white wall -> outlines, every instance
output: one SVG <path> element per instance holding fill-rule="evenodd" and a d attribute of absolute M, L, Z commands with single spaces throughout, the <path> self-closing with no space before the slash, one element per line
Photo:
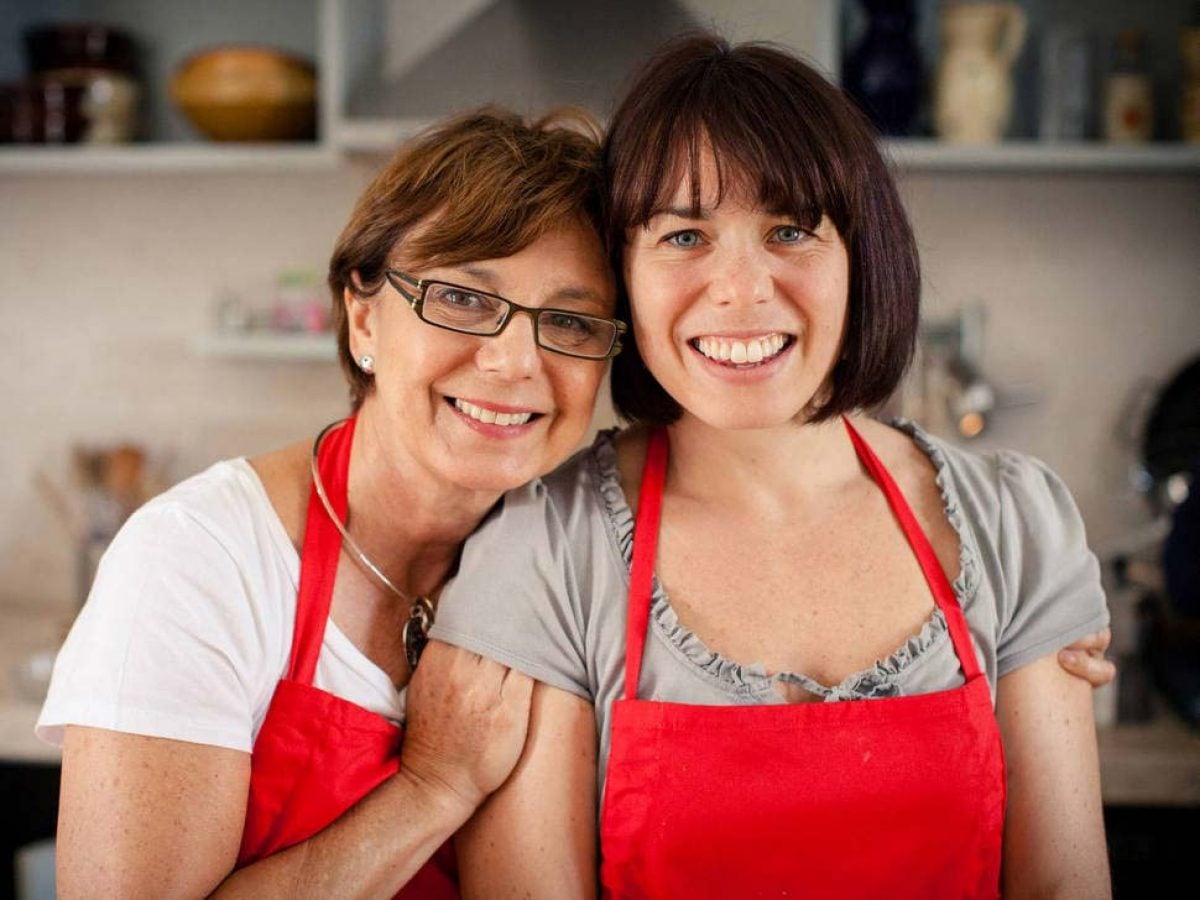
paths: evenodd
<path fill-rule="evenodd" d="M 0 452 L 0 599 L 69 604 L 73 588 L 71 547 L 32 486 L 36 469 L 64 481 L 70 444 L 135 440 L 174 458 L 170 474 L 181 478 L 226 455 L 257 452 L 311 433 L 344 409 L 345 389 L 334 365 L 231 362 L 197 357 L 188 343 L 210 326 L 213 298 L 222 287 L 266 282 L 278 269 L 298 265 L 321 268 L 367 172 L 350 166 L 334 172 L 287 175 L 36 176 L 0 178 L 0 380 L 5 436 Z M 1127 391 L 1141 378 L 1160 379 L 1200 347 L 1200 177 L 908 175 L 901 184 L 916 221 L 926 269 L 928 310 L 934 314 L 979 301 L 988 307 L 986 366 L 998 382 L 1034 382 L 1045 390 L 1042 404 L 1002 415 L 988 440 L 1037 453 L 1061 472 L 1081 503 L 1095 545 L 1113 540 L 1144 513 L 1122 482 L 1125 462 L 1114 436 Z"/>
<path fill-rule="evenodd" d="M 1012 446 L 1042 457 L 1065 477 L 1083 511 L 1092 545 L 1102 552 L 1146 518 L 1146 503 L 1128 487 L 1133 452 L 1119 436 L 1129 423 L 1124 414 L 1132 393 L 1148 383 L 1159 383 L 1200 351 L 1200 177 L 1084 175 L 912 175 L 903 179 L 902 190 L 913 215 L 923 260 L 926 314 L 934 316 L 978 302 L 986 309 L 984 368 L 999 387 L 1030 384 L 1043 395 L 1038 405 L 1001 411 L 993 417 L 994 427 L 978 440 L 979 447 Z"/>

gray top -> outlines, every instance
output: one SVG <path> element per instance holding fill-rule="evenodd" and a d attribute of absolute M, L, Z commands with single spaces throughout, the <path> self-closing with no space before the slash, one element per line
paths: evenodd
<path fill-rule="evenodd" d="M 619 483 L 614 432 L 606 432 L 556 471 L 508 494 L 465 546 L 458 574 L 443 592 L 432 637 L 474 651 L 594 703 L 600 738 L 599 774 L 601 790 L 608 756 L 610 707 L 623 690 L 626 609 L 634 520 Z M 1087 548 L 1082 520 L 1063 482 L 1038 459 L 1007 451 L 976 455 L 931 437 L 911 423 L 896 421 L 934 463 L 946 517 L 960 538 L 960 572 L 953 586 L 994 695 L 997 678 L 1107 625 L 1108 617 L 1097 560 Z M 940 610 L 889 657 L 829 688 L 800 673 L 768 674 L 761 664 L 740 664 L 715 653 L 680 623 L 660 583 L 655 578 L 639 698 L 704 705 L 785 703 L 775 682 L 792 681 L 830 702 L 932 692 L 962 685 L 963 676 Z"/>

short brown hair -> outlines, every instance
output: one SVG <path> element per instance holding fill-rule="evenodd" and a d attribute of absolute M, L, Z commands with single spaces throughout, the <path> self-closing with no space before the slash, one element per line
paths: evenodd
<path fill-rule="evenodd" d="M 381 287 L 390 255 L 414 225 L 429 219 L 429 226 L 404 247 L 407 257 L 430 266 L 509 256 L 530 245 L 550 229 L 583 221 L 601 233 L 603 192 L 599 150 L 599 129 L 594 119 L 581 110 L 561 109 L 531 123 L 505 109 L 486 107 L 439 123 L 405 143 L 362 194 L 332 253 L 328 277 L 340 362 L 348 380 L 355 410 L 373 387 L 372 376 L 362 372 L 350 353 L 348 320 L 343 301 L 344 290 L 367 297 Z M 353 273 L 357 274 L 363 290 L 354 283 Z"/>
<path fill-rule="evenodd" d="M 779 48 L 757 42 L 732 46 L 716 35 L 701 33 L 675 39 L 660 49 L 635 78 L 613 116 L 603 150 L 608 185 L 607 238 L 616 270 L 622 272 L 623 248 L 630 228 L 643 226 L 657 208 L 664 207 L 685 174 L 690 176 L 693 208 L 700 209 L 700 150 L 710 146 L 717 165 L 718 198 L 730 187 L 746 189 L 768 209 L 794 215 L 802 225 L 813 226 L 828 214 L 847 248 L 850 270 L 848 317 L 841 355 L 833 371 L 832 392 L 811 415 L 814 422 L 884 402 L 897 386 L 912 358 L 918 325 L 920 282 L 918 255 L 912 230 L 870 124 L 852 101 L 809 66 Z M 670 425 L 682 411 L 646 368 L 633 333 L 612 366 L 612 396 L 617 412 L 630 421 Z M 628 291 L 621 286 L 617 316 L 630 319 Z"/>

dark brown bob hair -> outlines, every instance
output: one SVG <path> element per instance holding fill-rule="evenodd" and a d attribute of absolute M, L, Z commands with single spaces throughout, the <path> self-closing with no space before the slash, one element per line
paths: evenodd
<path fill-rule="evenodd" d="M 876 406 L 890 397 L 911 360 L 917 332 L 920 283 L 918 255 L 912 230 L 870 124 L 851 100 L 812 68 L 778 47 L 759 43 L 732 45 L 718 36 L 702 32 L 675 39 L 657 51 L 628 88 L 611 121 L 603 152 L 608 184 L 607 239 L 617 273 L 623 271 L 623 249 L 630 229 L 645 225 L 655 210 L 667 206 L 679 183 L 688 178 L 694 212 L 700 211 L 700 156 L 709 147 L 716 161 L 718 199 L 731 188 L 759 198 L 765 209 L 796 216 L 801 225 L 813 227 L 827 214 L 847 247 L 850 267 L 848 317 L 841 355 L 833 371 L 832 392 L 812 412 L 810 421 L 821 421 L 855 409 Z M 614 362 L 611 382 L 614 407 L 628 421 L 662 425 L 676 421 L 683 410 L 646 369 L 633 333 Z M 617 316 L 631 320 L 627 288 L 621 286 Z"/>
<path fill-rule="evenodd" d="M 348 380 L 354 409 L 358 409 L 373 387 L 373 376 L 363 373 L 352 356 L 349 343 L 349 324 L 343 300 L 346 289 L 361 297 L 372 296 L 382 286 L 391 255 L 403 241 L 403 256 L 415 266 L 436 266 L 509 256 L 527 247 L 550 230 L 583 221 L 602 235 L 603 187 L 598 125 L 587 113 L 576 109 L 561 109 L 531 123 L 502 108 L 486 107 L 439 123 L 405 143 L 361 195 L 334 248 L 328 275 L 340 362 Z M 406 242 L 409 229 L 428 218 L 429 226 Z"/>

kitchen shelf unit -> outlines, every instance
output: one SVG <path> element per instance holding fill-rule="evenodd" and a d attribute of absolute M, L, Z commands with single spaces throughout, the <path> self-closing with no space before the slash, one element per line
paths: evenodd
<path fill-rule="evenodd" d="M 249 144 L 225 145 L 174 142 L 104 146 L 66 145 L 41 147 L 13 146 L 0 147 L 0 174 L 128 174 L 234 172 L 312 171 L 332 170 L 341 163 L 340 155 L 328 145 L 300 144 Z"/>
<path fill-rule="evenodd" d="M 328 143 L 319 120 L 316 141 L 258 144 L 213 142 L 198 134 L 169 98 L 169 83 L 178 66 L 191 55 L 214 46 L 237 44 L 269 45 L 317 62 L 320 68 L 318 29 L 319 0 L 214 0 L 201 4 L 160 3 L 155 0 L 10 0 L 13 8 L 0 18 L 0 82 L 28 77 L 19 47 L 25 27 L 62 21 L 89 21 L 110 24 L 132 35 L 141 51 L 141 140 L 128 144 L 102 145 L 0 145 L 0 174 L 28 175 L 74 173 L 85 174 L 295 171 L 333 169 L 341 160 Z"/>
<path fill-rule="evenodd" d="M 138 36 L 154 38 L 156 63 L 147 90 L 153 132 L 164 140 L 119 146 L 0 146 L 0 175 L 283 172 L 331 170 L 353 159 L 388 156 L 402 140 L 434 121 L 436 114 L 382 115 L 357 109 L 360 93 L 390 96 L 380 75 L 390 53 L 387 0 L 250 0 L 240 3 L 224 0 L 208 5 L 204 26 L 197 26 L 193 12 L 144 0 L 89 0 L 76 13 L 130 27 Z M 223 41 L 254 42 L 276 43 L 315 58 L 320 72 L 318 140 L 311 143 L 265 145 L 221 144 L 197 139 L 165 98 L 165 84 L 174 65 L 200 47 Z M 992 145 L 958 146 L 920 138 L 885 140 L 882 145 L 898 171 L 920 173 L 1200 174 L 1200 145 L 1161 142 L 1141 145 L 1107 145 L 1097 142 L 1061 143 L 1015 140 Z M 819 66 L 835 73 L 840 48 L 837 0 L 809 0 L 782 18 L 770 3 L 738 3 L 733 0 L 689 0 L 685 5 L 738 37 L 786 37 Z M 21 3 L 9 36 L 15 42 L 20 27 L 37 18 L 52 18 L 74 7 L 52 0 L 41 7 Z M 409 60 L 428 52 L 428 43 L 446 40 L 447 14 L 424 12 L 428 34 L 407 49 Z M 464 23 L 512 0 L 448 0 L 440 6 L 455 10 Z M 266 27 L 282 15 L 291 22 L 284 37 L 271 40 Z M 489 84 L 466 92 L 486 98 Z M 522 7 L 538 13 L 537 2 Z"/>
<path fill-rule="evenodd" d="M 1110 145 L 1097 142 L 1075 142 L 1007 141 L 990 145 L 958 145 L 942 143 L 932 139 L 890 139 L 883 141 L 883 149 L 898 170 L 904 172 L 955 173 L 995 172 L 1026 173 L 1052 172 L 1061 173 L 1128 173 L 1147 174 L 1200 173 L 1200 145 L 1161 142 L 1138 145 Z"/>

